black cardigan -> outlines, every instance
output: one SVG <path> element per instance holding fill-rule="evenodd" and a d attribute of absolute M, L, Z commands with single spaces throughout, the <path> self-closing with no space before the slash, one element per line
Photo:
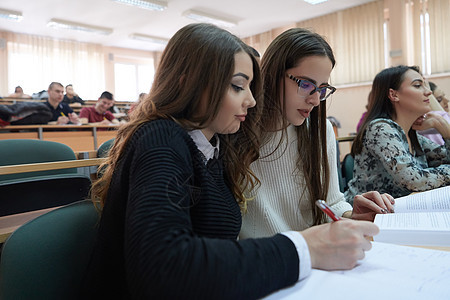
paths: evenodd
<path fill-rule="evenodd" d="M 142 299 L 159 298 L 208 299 L 248 299 L 260 297 L 297 282 L 299 261 L 296 249 L 290 240 L 282 235 L 261 239 L 236 240 L 241 226 L 241 216 L 239 208 L 229 188 L 225 183 L 221 160 L 212 159 L 205 165 L 200 152 L 186 131 L 174 122 L 166 119 L 146 123 L 133 135 L 114 173 L 107 199 L 101 218 L 98 239 L 84 283 L 83 298 L 102 299 L 108 297 Z"/>

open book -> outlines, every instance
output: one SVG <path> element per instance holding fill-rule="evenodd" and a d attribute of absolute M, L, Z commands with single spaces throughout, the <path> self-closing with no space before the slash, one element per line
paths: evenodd
<path fill-rule="evenodd" d="M 440 188 L 395 199 L 395 213 L 391 214 L 377 214 L 375 218 L 374 222 L 380 229 L 380 233 L 374 237 L 374 241 L 407 245 L 436 246 L 443 246 L 450 247 L 450 186 Z"/>

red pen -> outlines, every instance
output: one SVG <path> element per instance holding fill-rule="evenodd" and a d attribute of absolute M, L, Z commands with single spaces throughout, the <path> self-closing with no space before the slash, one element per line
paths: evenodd
<path fill-rule="evenodd" d="M 342 219 L 340 217 L 335 215 L 335 214 L 331 209 L 326 203 L 324 200 L 317 200 L 316 203 L 317 206 L 327 215 L 334 221 L 338 221 Z"/>

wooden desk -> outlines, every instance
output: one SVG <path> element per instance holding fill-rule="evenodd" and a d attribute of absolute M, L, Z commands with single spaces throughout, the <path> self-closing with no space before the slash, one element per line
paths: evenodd
<path fill-rule="evenodd" d="M 65 161 L 61 161 L 38 163 L 24 164 L 14 165 L 0 166 L 0 175 L 13 174 L 29 172 L 43 171 L 60 169 L 73 168 L 79 168 L 91 166 L 98 166 L 106 160 L 105 158 L 93 158 L 91 159 L 71 160 Z"/>
<path fill-rule="evenodd" d="M 339 142 L 351 142 L 357 137 L 355 136 L 344 136 L 342 137 L 338 137 L 335 139 Z"/>
<path fill-rule="evenodd" d="M 429 249 L 435 250 L 446 251 L 450 252 L 450 247 L 440 246 L 420 246 L 412 245 L 408 245 L 408 247 L 415 247 Z"/>
<path fill-rule="evenodd" d="M 23 213 L 11 215 L 0 217 L 0 243 L 4 243 L 9 236 L 18 228 L 22 225 L 31 220 L 37 217 L 60 207 L 53 207 L 50 208 Z"/>
<path fill-rule="evenodd" d="M 413 247 L 429 249 L 435 250 L 446 251 L 450 252 L 450 247 L 444 246 L 431 246 L 413 245 L 401 245 L 399 246 L 409 247 Z M 373 237 L 367 237 L 367 239 L 373 242 Z"/>
<path fill-rule="evenodd" d="M 4 98 L 0 99 L 0 104 L 7 105 L 14 104 L 18 102 L 46 102 L 46 100 L 37 99 L 29 98 L 24 98 L 6 97 L 2 97 Z"/>
<path fill-rule="evenodd" d="M 74 152 L 85 151 L 90 151 L 97 150 L 102 143 L 116 136 L 118 128 L 121 124 L 107 125 L 91 125 L 11 125 L 3 127 L 0 127 L 0 139 L 36 139 L 53 141 L 65 144 L 72 148 Z M 103 131 L 98 130 L 100 128 L 108 129 Z"/>
<path fill-rule="evenodd" d="M 14 174 L 18 173 L 39 171 L 61 169 L 78 167 L 76 168 L 91 166 L 97 166 L 104 162 L 106 158 L 96 158 L 92 159 L 85 159 L 79 160 L 63 161 L 40 163 L 4 166 L 0 166 L 0 175 L 9 174 Z M 25 223 L 41 215 L 59 207 L 50 208 L 11 215 L 0 217 L 0 243 L 2 243 L 19 227 Z"/>
<path fill-rule="evenodd" d="M 97 158 L 97 151 L 95 150 L 92 150 L 88 151 L 75 151 L 76 158 L 79 159 L 96 158 Z"/>

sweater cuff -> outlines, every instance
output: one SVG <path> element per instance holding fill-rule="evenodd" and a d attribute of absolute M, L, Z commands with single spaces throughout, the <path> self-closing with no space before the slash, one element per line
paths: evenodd
<path fill-rule="evenodd" d="M 311 259 L 309 249 L 305 239 L 299 232 L 295 231 L 289 231 L 281 233 L 281 234 L 287 237 L 292 241 L 296 248 L 298 254 L 299 262 L 299 275 L 298 280 L 302 280 L 310 275 L 312 267 L 311 266 Z"/>

